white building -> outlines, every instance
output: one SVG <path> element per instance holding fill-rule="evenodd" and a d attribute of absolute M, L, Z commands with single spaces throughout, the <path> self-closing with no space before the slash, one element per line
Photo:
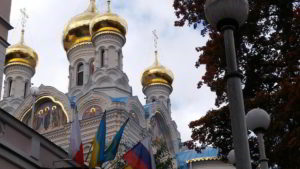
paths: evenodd
<path fill-rule="evenodd" d="M 31 118 L 32 107 L 35 103 L 35 109 L 33 119 L 33 128 L 40 133 L 52 141 L 66 150 L 68 149 L 70 130 L 70 123 L 72 120 L 72 112 L 68 100 L 68 96 L 76 96 L 81 128 L 82 139 L 84 144 L 84 152 L 88 152 L 93 138 L 98 127 L 103 112 L 107 110 L 107 141 L 111 141 L 122 124 L 128 117 L 131 119 L 125 130 L 122 142 L 127 144 L 132 145 L 139 141 L 146 135 L 150 135 L 154 138 L 160 138 L 166 141 L 169 151 L 173 154 L 179 151 L 180 135 L 177 129 L 176 123 L 171 119 L 171 102 L 169 97 L 172 92 L 172 86 L 173 76 L 172 72 L 160 64 L 156 58 L 154 64 L 143 72 L 142 83 L 143 87 L 143 91 L 146 97 L 146 105 L 142 105 L 137 96 L 132 96 L 132 89 L 129 84 L 129 80 L 126 74 L 123 70 L 123 60 L 127 56 L 123 56 L 122 49 L 126 42 L 127 24 L 126 20 L 109 10 L 103 14 L 98 13 L 95 4 L 95 0 L 91 0 L 88 9 L 82 13 L 74 17 L 66 24 L 63 35 L 63 43 L 69 63 L 69 88 L 68 93 L 64 93 L 51 86 L 40 85 L 36 102 L 30 92 L 31 84 L 31 79 L 37 70 L 35 69 L 38 61 L 38 54 L 31 48 L 27 46 L 24 37 L 25 32 L 23 28 L 20 43 L 10 46 L 6 52 L 4 72 L 5 76 L 4 87 L 4 96 L 0 103 L 0 107 L 10 113 L 15 117 L 26 124 L 30 124 Z M 55 68 L 49 67 L 49 72 Z"/>
<path fill-rule="evenodd" d="M 96 9 L 95 0 L 91 0 L 87 10 L 70 19 L 63 31 L 63 43 L 69 63 L 69 85 L 68 92 L 64 93 L 51 86 L 41 85 L 36 99 L 30 94 L 31 80 L 35 73 L 39 55 L 30 47 L 25 45 L 25 32 L 23 28 L 20 42 L 7 48 L 5 57 L 4 70 L 5 77 L 3 98 L 0 102 L 0 107 L 24 123 L 29 125 L 33 117 L 33 129 L 67 151 L 69 145 L 70 127 L 74 113 L 69 104 L 68 97 L 76 96 L 77 107 L 81 128 L 81 132 L 85 155 L 87 155 L 104 111 L 107 111 L 107 142 L 111 141 L 120 127 L 127 118 L 131 119 L 126 127 L 121 143 L 130 147 L 146 136 L 152 136 L 153 140 L 160 139 L 165 141 L 172 157 L 185 152 L 180 152 L 180 134 L 177 129 L 177 125 L 171 118 L 172 113 L 170 95 L 172 91 L 173 73 L 159 63 L 156 50 L 154 63 L 143 72 L 141 82 L 147 103 L 143 106 L 137 96 L 133 96 L 129 80 L 123 69 L 123 60 L 127 56 L 123 56 L 122 49 L 126 42 L 127 24 L 126 20 L 111 11 L 109 6 L 107 13 L 101 14 Z M 217 166 L 228 166 L 217 158 L 206 162 L 212 165 L 205 165 L 199 168 L 213 168 Z M 190 167 L 197 168 L 195 158 L 187 158 L 185 162 L 189 163 Z M 57 68 L 49 67 L 49 72 Z M 34 112 L 32 117 L 33 104 Z"/>

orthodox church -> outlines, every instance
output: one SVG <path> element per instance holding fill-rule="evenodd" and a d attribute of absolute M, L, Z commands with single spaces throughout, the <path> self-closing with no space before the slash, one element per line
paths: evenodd
<path fill-rule="evenodd" d="M 172 156 L 179 152 L 180 136 L 176 124 L 171 117 L 171 103 L 170 96 L 172 89 L 173 75 L 171 71 L 159 63 L 156 50 L 156 58 L 153 64 L 143 72 L 141 82 L 146 101 L 144 106 L 137 97 L 132 95 L 132 88 L 129 84 L 129 80 L 123 69 L 123 57 L 122 48 L 126 42 L 127 24 L 126 20 L 111 11 L 110 4 L 106 13 L 98 13 L 95 0 L 91 0 L 87 10 L 71 18 L 63 30 L 63 44 L 69 63 L 69 85 L 68 92 L 64 93 L 51 86 L 42 85 L 38 87 L 38 92 L 33 95 L 30 91 L 31 87 L 31 79 L 34 75 L 39 57 L 37 53 L 25 43 L 24 38 L 25 32 L 23 28 L 20 42 L 7 48 L 6 52 L 4 72 L 5 76 L 3 98 L 0 102 L 0 107 L 2 108 L 27 125 L 32 124 L 32 128 L 67 151 L 69 144 L 70 128 L 74 112 L 69 105 L 68 97 L 76 96 L 77 111 L 79 115 L 81 130 L 81 134 L 85 155 L 89 152 L 90 147 L 100 122 L 103 112 L 107 111 L 107 142 L 111 141 L 116 133 L 128 117 L 130 120 L 124 132 L 121 144 L 126 145 L 130 147 L 146 136 L 150 136 L 154 139 L 161 139 L 165 141 Z M 49 68 L 49 72 L 54 68 Z"/>

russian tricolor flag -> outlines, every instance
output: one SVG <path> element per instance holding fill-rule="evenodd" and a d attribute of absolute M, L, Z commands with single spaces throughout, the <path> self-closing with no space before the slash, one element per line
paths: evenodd
<path fill-rule="evenodd" d="M 150 138 L 148 136 L 147 138 L 140 142 L 136 145 L 124 155 L 124 160 L 126 160 L 128 164 L 129 165 L 133 168 L 138 169 L 154 169 L 156 168 L 153 157 Z"/>

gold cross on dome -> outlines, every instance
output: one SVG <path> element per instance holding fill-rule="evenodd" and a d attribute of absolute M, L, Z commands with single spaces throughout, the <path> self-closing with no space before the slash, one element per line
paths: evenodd
<path fill-rule="evenodd" d="M 26 10 L 27 9 L 24 8 L 20 9 L 20 10 L 22 17 L 21 22 L 22 28 L 24 31 L 24 29 L 26 25 L 27 20 L 29 17 L 26 12 Z"/>
<path fill-rule="evenodd" d="M 154 38 L 154 43 L 155 51 L 157 51 L 158 45 L 158 40 L 159 38 L 156 32 L 156 30 L 154 30 L 152 31 Z"/>

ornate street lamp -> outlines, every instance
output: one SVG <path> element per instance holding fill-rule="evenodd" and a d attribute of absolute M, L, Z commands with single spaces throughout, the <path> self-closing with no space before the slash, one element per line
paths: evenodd
<path fill-rule="evenodd" d="M 270 122 L 270 117 L 268 113 L 264 110 L 259 108 L 254 108 L 256 109 L 253 109 L 247 113 L 246 118 L 247 125 L 249 130 L 252 130 L 257 136 L 259 147 L 260 156 L 260 160 L 259 161 L 262 169 L 268 169 L 268 159 L 266 158 L 264 141 L 263 136 L 264 136 L 264 132 L 268 129 Z"/>
<path fill-rule="evenodd" d="M 31 93 L 33 97 L 33 104 L 32 108 L 31 117 L 30 127 L 33 128 L 33 121 L 34 117 L 35 107 L 36 97 L 37 97 L 39 92 L 39 88 L 37 87 L 32 87 L 30 90 Z"/>
<path fill-rule="evenodd" d="M 235 154 L 234 150 L 232 150 L 228 153 L 227 158 L 229 163 L 235 166 L 236 161 L 235 158 Z"/>
<path fill-rule="evenodd" d="M 247 0 L 206 0 L 204 8 L 206 17 L 209 23 L 223 33 L 224 37 L 225 48 L 227 67 L 227 71 L 225 77 L 227 81 L 227 93 L 229 101 L 229 105 L 233 138 L 234 147 L 236 156 L 236 165 L 238 169 L 251 169 L 250 156 L 249 146 L 247 134 L 247 130 L 245 120 L 244 102 L 243 99 L 241 85 L 241 81 L 242 75 L 238 72 L 236 58 L 236 53 L 234 43 L 234 33 L 245 21 L 247 19 L 249 7 Z"/>

